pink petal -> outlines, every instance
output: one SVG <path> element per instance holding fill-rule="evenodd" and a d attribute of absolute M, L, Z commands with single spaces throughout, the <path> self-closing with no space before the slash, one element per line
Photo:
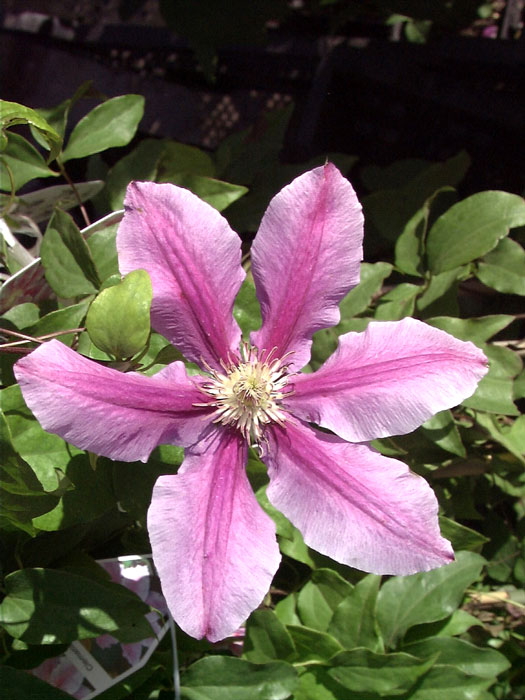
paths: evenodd
<path fill-rule="evenodd" d="M 274 524 L 258 505 L 244 470 L 247 455 L 246 444 L 239 435 L 226 429 L 220 429 L 202 445 L 203 451 L 198 455 L 194 450 L 189 453 L 177 475 L 161 476 L 156 483 L 148 516 L 148 527 L 155 566 L 160 576 L 163 592 L 174 619 L 189 635 L 199 638 L 206 636 L 212 643 L 231 635 L 260 603 L 267 592 L 280 560 L 279 548 L 276 541 Z"/>
<path fill-rule="evenodd" d="M 287 405 L 294 415 L 332 430 L 347 440 L 358 442 L 412 431 L 437 412 L 455 406 L 473 394 L 479 381 L 487 371 L 487 362 L 483 352 L 469 342 L 463 342 L 442 331 L 411 318 L 406 318 L 398 322 L 371 322 L 364 333 L 350 333 L 340 336 L 338 349 L 316 373 L 298 375 L 293 379 L 295 393 L 287 399 Z"/>
<path fill-rule="evenodd" d="M 411 472 L 405 464 L 383 456 L 366 446 L 347 443 L 335 436 L 322 433 L 302 423 L 288 421 L 285 428 L 275 426 L 268 432 L 269 448 L 265 461 L 269 468 L 270 480 L 267 495 L 272 504 L 284 513 L 301 532 L 307 545 L 337 561 L 362 570 L 379 574 L 409 574 L 434 568 L 450 562 L 454 559 L 451 544 L 440 536 L 437 517 L 438 505 L 433 492 L 423 478 Z"/>
<path fill-rule="evenodd" d="M 312 334 L 319 329 L 337 324 L 340 318 L 338 303 L 359 280 L 360 261 L 362 256 L 363 219 L 359 202 L 351 185 L 331 163 L 300 176 L 273 198 L 262 220 L 260 228 L 251 249 L 252 269 L 262 312 L 263 324 L 260 330 L 252 334 L 252 342 L 261 349 L 277 347 L 280 356 L 293 349 L 291 361 L 294 369 L 299 369 L 309 361 Z"/>
<path fill-rule="evenodd" d="M 115 637 L 110 634 L 104 634 L 96 638 L 96 642 L 98 646 L 102 649 L 106 649 L 119 643 L 119 642 Z"/>
<path fill-rule="evenodd" d="M 97 454 L 124 461 L 147 460 L 150 453 L 157 445 L 165 443 L 187 446 L 194 443 L 207 428 L 206 409 L 193 407 L 194 402 L 202 402 L 202 393 L 195 387 L 196 378 L 189 380 L 182 362 L 173 363 L 153 377 L 132 373 L 125 374 L 101 365 L 78 354 L 58 341 L 54 340 L 44 344 L 16 363 L 14 371 L 27 404 L 45 430 L 55 433 L 81 449 L 89 450 Z"/>
<path fill-rule="evenodd" d="M 122 655 L 127 661 L 130 666 L 133 666 L 139 662 L 142 656 L 143 643 L 145 644 L 150 641 L 149 639 L 142 642 L 128 643 L 122 644 Z"/>
<path fill-rule="evenodd" d="M 118 230 L 117 245 L 121 273 L 126 274 L 135 269 L 146 269 L 151 278 L 153 287 L 152 320 L 154 328 L 178 347 L 188 359 L 200 364 L 203 359 L 218 370 L 220 358 L 226 360 L 229 353 L 236 354 L 240 339 L 240 331 L 232 316 L 233 302 L 245 276 L 241 266 L 241 241 L 218 212 L 186 189 L 167 184 L 133 182 L 128 187 L 124 204 L 126 212 Z"/>

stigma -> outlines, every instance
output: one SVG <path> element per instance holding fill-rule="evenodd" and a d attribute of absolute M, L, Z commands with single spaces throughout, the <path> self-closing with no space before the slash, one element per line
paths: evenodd
<path fill-rule="evenodd" d="M 281 358 L 275 358 L 275 348 L 268 352 L 264 350 L 260 351 L 244 343 L 241 347 L 241 356 L 235 360 L 220 361 L 225 372 L 221 373 L 206 365 L 209 380 L 199 386 L 200 390 L 210 398 L 206 403 L 193 404 L 197 406 L 209 406 L 215 409 L 213 422 L 236 428 L 253 446 L 261 446 L 266 426 L 272 422 L 284 426 L 288 414 L 280 402 L 294 392 L 289 382 L 289 373 L 286 358 L 292 353 L 288 353 Z"/>

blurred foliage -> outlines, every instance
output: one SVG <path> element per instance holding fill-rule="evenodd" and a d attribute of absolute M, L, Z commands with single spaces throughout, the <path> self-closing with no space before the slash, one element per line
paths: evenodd
<path fill-rule="evenodd" d="M 158 5 L 161 16 L 168 28 L 176 35 L 188 41 L 205 75 L 212 81 L 215 77 L 218 50 L 226 47 L 252 45 L 263 45 L 267 40 L 272 28 L 279 26 L 284 29 L 302 24 L 315 24 L 322 27 L 326 34 L 344 33 L 350 23 L 365 23 L 372 27 L 398 25 L 403 29 L 404 38 L 409 42 L 423 43 L 432 38 L 450 32 L 459 33 L 473 26 L 480 18 L 489 19 L 495 11 L 493 2 L 478 0 L 353 0 L 305 0 L 297 2 L 286 0 L 259 0 L 255 3 L 248 3 L 241 0 L 222 2 L 215 0 L 202 0 L 196 5 L 179 0 L 159 0 Z M 119 13 L 122 20 L 129 20 L 145 4 L 145 0 L 122 0 L 119 7 Z"/>

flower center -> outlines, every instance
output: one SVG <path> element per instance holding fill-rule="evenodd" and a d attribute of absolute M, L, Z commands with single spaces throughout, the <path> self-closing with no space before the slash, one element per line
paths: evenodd
<path fill-rule="evenodd" d="M 208 367 L 209 380 L 199 388 L 212 399 L 208 402 L 194 405 L 215 407 L 215 422 L 236 428 L 252 443 L 259 445 L 266 425 L 273 422 L 283 425 L 286 419 L 286 412 L 279 403 L 293 391 L 288 384 L 288 366 L 284 362 L 286 357 L 273 359 L 274 349 L 268 353 L 244 344 L 241 348 L 241 357 L 239 362 L 221 363 L 225 371 L 221 373 Z"/>

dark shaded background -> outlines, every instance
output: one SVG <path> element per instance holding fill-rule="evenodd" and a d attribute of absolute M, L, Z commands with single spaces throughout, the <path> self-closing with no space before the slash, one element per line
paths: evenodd
<path fill-rule="evenodd" d="M 399 26 L 387 26 L 375 11 L 354 11 L 352 2 L 335 28 L 330 8 L 323 12 L 309 11 L 307 3 L 292 3 L 301 10 L 284 15 L 277 1 L 274 19 L 261 18 L 261 28 L 266 27 L 265 42 L 219 47 L 214 81 L 206 78 L 195 56 L 191 37 L 174 34 L 166 25 L 156 0 L 104 1 L 9 0 L 4 4 L 0 42 L 0 58 L 3 76 L 2 98 L 34 107 L 51 106 L 71 96 L 83 81 L 92 79 L 95 88 L 109 97 L 134 91 L 146 96 L 146 111 L 140 133 L 161 136 L 212 149 L 227 135 L 257 122 L 262 112 L 294 102 L 296 106 L 285 143 L 283 158 L 292 163 L 332 150 L 359 156 L 361 164 L 385 165 L 407 156 L 441 161 L 465 148 L 474 162 L 463 186 L 465 193 L 491 188 L 523 193 L 525 90 L 525 40 L 522 30 L 523 2 L 494 2 L 496 19 L 476 20 L 471 10 L 481 3 L 463 3 L 471 14 L 431 35 L 426 44 L 408 43 Z M 96 103 L 82 100 L 71 116 L 72 125 Z M 214 5 L 226 13 L 231 3 L 217 1 Z M 204 15 L 199 19 L 204 27 L 214 19 Z M 491 21 L 498 38 L 489 38 Z M 238 22 L 238 15 L 232 14 L 231 23 Z"/>

